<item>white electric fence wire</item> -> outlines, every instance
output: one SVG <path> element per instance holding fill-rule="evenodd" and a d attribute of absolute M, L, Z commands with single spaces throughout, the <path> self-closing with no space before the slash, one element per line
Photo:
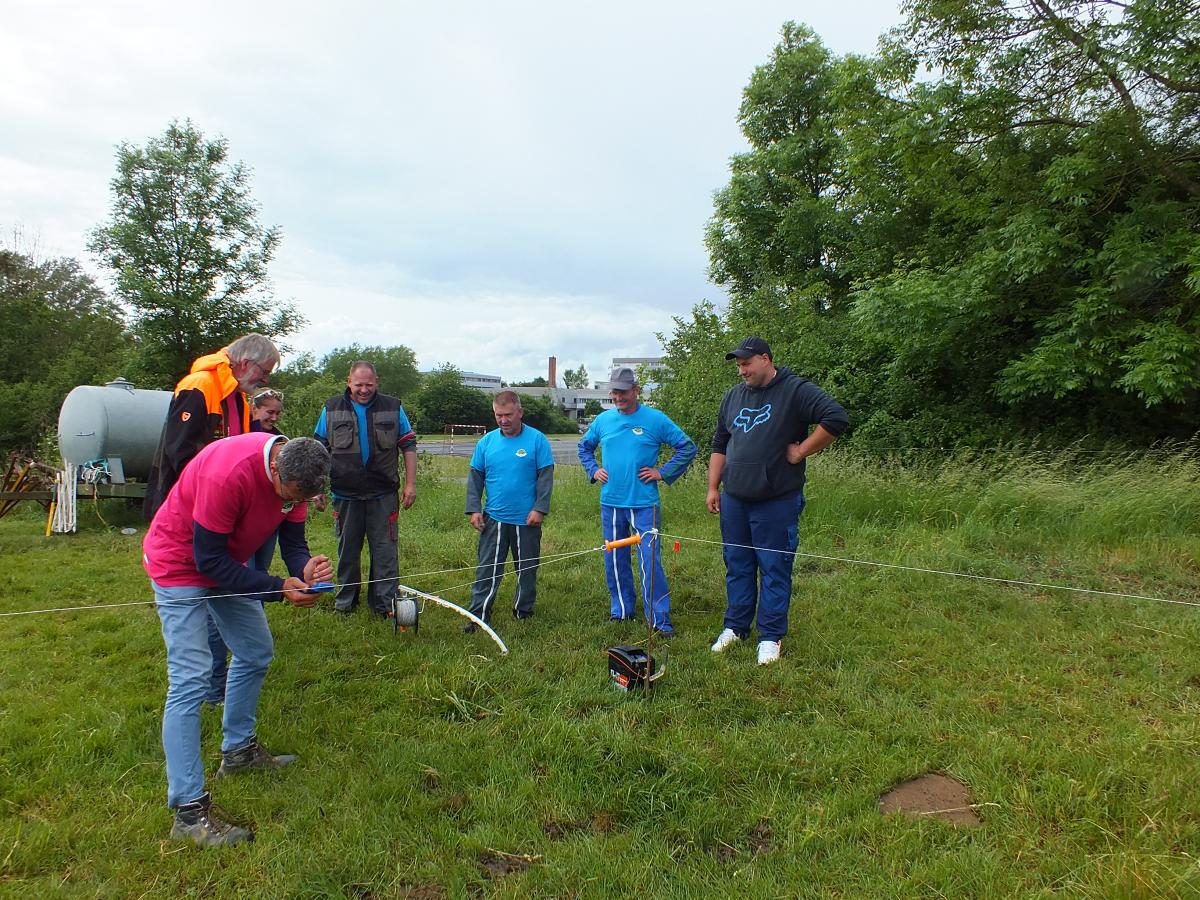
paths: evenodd
<path fill-rule="evenodd" d="M 1018 586 L 1156 602 L 1167 604 L 1200 607 L 1200 602 L 1182 600 L 1119 592 L 955 572 L 954 571 L 887 563 L 799 551 L 791 551 L 669 534 L 653 528 L 647 535 L 688 542 L 741 548 L 761 552 L 789 553 L 796 556 L 855 565 L 860 565 Z M 156 600 L 111 604 L 104 604 L 0 613 L 1 617 L 154 604 Z M 518 575 L 526 569 L 543 562 L 558 562 L 604 550 L 602 546 L 583 550 L 546 555 L 530 561 L 524 566 L 514 566 L 514 573 Z M 253 596 L 276 591 L 263 591 L 213 595 L 191 598 L 179 598 L 170 602 L 179 603 L 192 602 L 198 599 L 213 599 L 238 596 Z M 435 575 L 475 569 L 476 565 L 453 569 L 438 570 L 404 576 L 408 580 Z M 477 579 L 441 589 L 440 594 L 475 585 Z M 374 579 L 355 583 L 361 586 L 371 584 L 386 579 Z"/>
<path fill-rule="evenodd" d="M 760 548 L 749 545 L 687 537 L 662 533 L 662 537 L 676 540 L 742 548 L 762 552 L 790 553 L 795 556 L 913 572 L 939 575 L 1021 586 L 1116 597 L 1125 599 L 1144 600 L 1162 603 L 1200 607 L 1200 602 L 1189 601 L 1093 589 L 955 572 L 947 570 L 893 564 L 850 558 L 770 548 Z"/>
<path fill-rule="evenodd" d="M 0 617 L 9 617 L 81 610 L 116 608 L 141 605 L 152 605 L 160 601 L 154 600 L 41 609 L 11 612 L 0 612 Z M 259 591 L 257 592 L 237 592 L 222 594 L 206 594 L 201 596 L 163 601 L 163 605 L 189 603 L 198 600 L 219 599 L 233 597 L 251 597 L 263 594 L 278 593 L 278 591 Z M 526 568 L 533 567 L 542 561 L 557 562 L 598 551 L 604 548 L 591 548 L 581 551 L 573 551 L 543 556 L 529 561 L 526 566 L 514 567 L 514 571 L 518 574 Z M 456 569 L 449 569 L 404 576 L 409 581 L 419 577 L 476 569 L 475 565 Z M 478 578 L 472 581 L 446 588 L 443 592 L 473 585 Z M 361 586 L 393 579 L 376 579 L 352 583 Z"/>

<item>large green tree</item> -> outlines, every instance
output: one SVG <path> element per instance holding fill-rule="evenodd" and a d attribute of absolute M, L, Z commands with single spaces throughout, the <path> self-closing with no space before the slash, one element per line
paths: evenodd
<path fill-rule="evenodd" d="M 573 389 L 586 389 L 588 386 L 589 374 L 584 364 L 582 362 L 577 369 L 565 369 L 563 375 L 563 381 L 566 388 Z"/>
<path fill-rule="evenodd" d="M 231 161 L 225 138 L 207 139 L 191 121 L 173 122 L 161 136 L 152 138 L 142 147 L 124 143 L 117 149 L 117 173 L 111 183 L 112 210 L 108 221 L 94 230 L 88 247 L 112 273 L 116 294 L 131 310 L 131 330 L 137 335 L 141 375 L 161 387 L 168 387 L 187 370 L 195 357 L 221 347 L 242 334 L 255 331 L 274 337 L 285 336 L 304 324 L 292 305 L 272 298 L 267 269 L 280 240 L 280 230 L 259 223 L 259 207 L 250 195 L 249 170 L 240 162 Z"/>
<path fill-rule="evenodd" d="M 103 383 L 120 374 L 131 345 L 119 309 L 74 259 L 39 260 L 27 254 L 0 248 L 0 377 L 0 451 L 18 450 L 32 454 L 41 439 L 53 429 L 64 397 L 77 385 Z"/>
<path fill-rule="evenodd" d="M 807 28 L 788 25 L 770 61 L 754 72 L 739 116 L 751 149 L 734 160 L 729 185 L 718 194 L 708 238 L 714 278 L 731 292 L 729 308 L 720 314 L 703 305 L 679 321 L 666 344 L 670 373 L 659 401 L 681 420 L 698 416 L 689 407 L 714 401 L 733 375 L 708 350 L 712 338 L 758 333 L 770 339 L 778 357 L 829 388 L 851 410 L 856 439 L 881 444 L 985 443 L 1051 433 L 1064 440 L 1091 434 L 1140 442 L 1191 435 L 1199 425 L 1200 371 L 1200 130 L 1200 31 L 1197 3 L 1159 2 L 930 0 L 908 4 L 908 22 L 885 40 L 877 58 L 833 57 Z"/>
<path fill-rule="evenodd" d="M 421 434 L 442 434 L 446 425 L 478 425 L 487 426 L 495 424 L 490 396 L 481 390 L 463 385 L 461 371 L 448 363 L 423 377 L 421 390 L 411 411 L 414 427 Z"/>
<path fill-rule="evenodd" d="M 1200 383 L 1200 51 L 1200 3 L 1159 0 L 1117 4 L 1100 0 L 1034 0 L 1004 5 L 978 0 L 924 0 L 911 3 L 909 23 L 899 41 L 910 57 L 939 65 L 944 93 L 955 101 L 940 111 L 945 140 L 984 171 L 991 185 L 976 192 L 971 228 L 956 246 L 935 256 L 936 268 L 918 261 L 899 268 L 862 307 L 863 320 L 896 334 L 896 316 L 884 307 L 913 308 L 908 298 L 955 292 L 973 320 L 1003 326 L 1011 349 L 994 382 L 995 394 L 1006 403 L 1082 404 L 1140 427 L 1153 420 L 1190 422 Z M 909 95 L 928 108 L 928 90 Z"/>
<path fill-rule="evenodd" d="M 376 367 L 379 379 L 379 391 L 403 398 L 417 390 L 421 380 L 417 367 L 415 351 L 403 344 L 387 347 L 352 344 L 331 351 L 323 357 L 318 367 L 321 372 L 340 376 L 344 381 L 352 364 L 360 359 L 370 362 Z"/>
<path fill-rule="evenodd" d="M 359 359 L 374 363 L 379 376 L 379 390 L 400 398 L 408 406 L 415 398 L 420 382 L 414 350 L 404 345 L 386 347 L 353 344 L 331 350 L 318 361 L 312 353 L 304 353 L 291 360 L 272 377 L 272 385 L 285 393 L 284 411 L 279 427 L 287 434 L 299 435 L 311 433 L 324 402 L 345 390 L 350 365 Z"/>

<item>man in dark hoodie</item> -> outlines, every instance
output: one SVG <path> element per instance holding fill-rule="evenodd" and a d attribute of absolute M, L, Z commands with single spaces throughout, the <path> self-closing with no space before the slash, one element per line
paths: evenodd
<path fill-rule="evenodd" d="M 748 337 L 725 358 L 736 361 L 741 382 L 724 395 L 718 415 L 710 462 L 707 508 L 720 518 L 726 568 L 727 604 L 723 630 L 710 649 L 717 653 L 748 637 L 757 611 L 758 663 L 763 666 L 779 660 L 781 639 L 787 634 L 794 558 L 798 543 L 798 521 L 804 506 L 805 460 L 832 444 L 849 425 L 845 410 L 821 389 L 786 368 L 776 368 L 768 344 L 760 337 Z"/>

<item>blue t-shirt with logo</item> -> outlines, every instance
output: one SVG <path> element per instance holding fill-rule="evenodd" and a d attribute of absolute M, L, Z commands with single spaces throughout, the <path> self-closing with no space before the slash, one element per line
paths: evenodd
<path fill-rule="evenodd" d="M 527 425 L 523 425 L 521 432 L 513 437 L 505 436 L 499 428 L 489 432 L 477 442 L 469 466 L 485 475 L 485 495 L 484 512 L 492 519 L 507 524 L 524 525 L 535 503 L 538 471 L 554 464 L 550 443 L 543 433 Z"/>
<path fill-rule="evenodd" d="M 643 467 L 657 467 L 660 446 L 667 445 L 676 452 L 659 470 L 665 483 L 670 484 L 681 476 L 696 456 L 697 446 L 671 419 L 659 410 L 641 404 L 633 413 L 625 414 L 615 409 L 606 411 L 597 416 L 579 443 L 578 455 L 590 478 L 594 477 L 599 465 L 595 457 L 596 448 L 600 448 L 602 467 L 608 472 L 609 480 L 601 487 L 600 498 L 604 505 L 623 508 L 642 508 L 658 505 L 658 486 L 656 482 L 644 483 L 637 476 Z"/>

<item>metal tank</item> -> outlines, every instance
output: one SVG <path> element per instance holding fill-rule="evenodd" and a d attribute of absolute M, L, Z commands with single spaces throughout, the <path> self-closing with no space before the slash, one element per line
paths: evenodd
<path fill-rule="evenodd" d="M 106 462 L 112 483 L 121 484 L 128 478 L 145 479 L 149 473 L 173 392 L 136 389 L 130 381 L 119 378 L 103 386 L 78 386 L 68 394 L 60 411 L 58 427 L 60 453 L 67 464 L 80 466 L 101 461 Z"/>

